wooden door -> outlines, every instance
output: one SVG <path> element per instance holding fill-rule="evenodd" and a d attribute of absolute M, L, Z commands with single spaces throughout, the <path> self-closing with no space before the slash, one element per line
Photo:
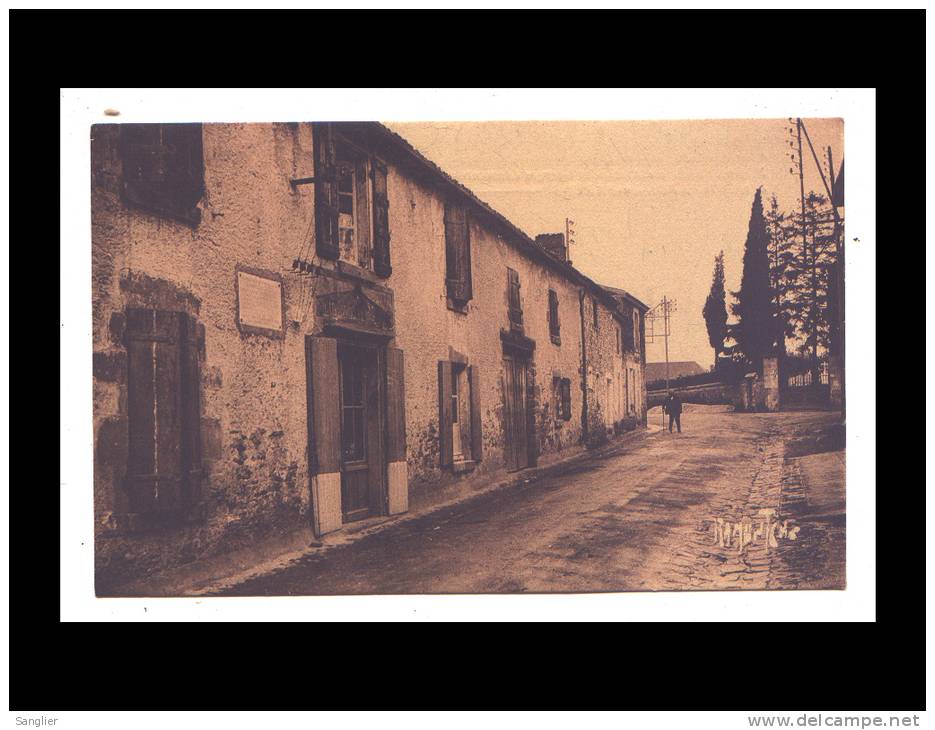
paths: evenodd
<path fill-rule="evenodd" d="M 374 348 L 341 345 L 338 349 L 341 434 L 341 501 L 343 521 L 348 522 L 383 513 L 383 477 L 382 380 L 380 376 L 383 359 L 380 352 Z"/>
<path fill-rule="evenodd" d="M 504 367 L 504 386 L 506 434 L 506 461 L 508 470 L 514 471 L 526 468 L 529 464 L 527 436 L 526 365 L 525 361 L 508 355 L 503 361 Z"/>

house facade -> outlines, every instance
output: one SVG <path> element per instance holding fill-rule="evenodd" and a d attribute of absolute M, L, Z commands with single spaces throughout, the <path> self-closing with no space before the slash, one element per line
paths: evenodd
<path fill-rule="evenodd" d="M 601 287 L 572 266 L 556 233 L 545 247 L 531 239 L 384 126 L 373 123 L 97 125 L 92 130 L 92 221 L 95 553 L 99 592 L 126 580 L 293 532 L 328 534 L 355 520 L 397 514 L 512 472 L 553 461 L 646 421 L 642 303 Z"/>

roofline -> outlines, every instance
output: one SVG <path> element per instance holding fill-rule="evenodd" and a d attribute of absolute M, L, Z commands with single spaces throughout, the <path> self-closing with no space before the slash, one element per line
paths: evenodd
<path fill-rule="evenodd" d="M 644 312 L 644 313 L 650 309 L 649 305 L 646 304 L 634 296 L 628 293 L 624 295 L 629 302 Z"/>
<path fill-rule="evenodd" d="M 402 153 L 408 162 L 414 163 L 437 183 L 464 199 L 487 219 L 506 233 L 505 240 L 513 245 L 520 253 L 571 280 L 575 283 L 589 290 L 606 305 L 615 318 L 623 323 L 624 317 L 617 309 L 616 299 L 599 284 L 588 277 L 569 263 L 560 261 L 547 252 L 530 237 L 504 216 L 422 154 L 403 137 L 379 122 L 364 122 L 375 133 L 376 141 L 382 141 L 390 145 L 394 151 Z M 634 304 L 646 310 L 646 305 L 632 297 Z"/>
<path fill-rule="evenodd" d="M 650 310 L 649 306 L 625 290 L 607 285 L 600 285 L 613 296 L 617 297 L 621 297 L 625 299 L 630 303 L 640 309 L 644 312 Z"/>

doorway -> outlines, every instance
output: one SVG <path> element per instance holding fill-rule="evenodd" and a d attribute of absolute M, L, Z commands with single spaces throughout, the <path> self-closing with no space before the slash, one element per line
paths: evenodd
<path fill-rule="evenodd" d="M 527 380 L 528 360 L 514 355 L 504 355 L 503 361 L 504 371 L 505 433 L 506 440 L 505 449 L 506 466 L 509 471 L 517 471 L 528 467 L 530 463 L 529 457 L 527 419 Z"/>
<path fill-rule="evenodd" d="M 338 343 L 340 434 L 341 509 L 343 522 L 350 522 L 383 513 L 383 414 L 383 354 L 381 348 L 356 344 Z"/>

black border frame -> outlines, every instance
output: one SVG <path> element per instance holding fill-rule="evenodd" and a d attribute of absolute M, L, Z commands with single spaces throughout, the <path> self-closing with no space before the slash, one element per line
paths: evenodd
<path fill-rule="evenodd" d="M 59 623 L 57 498 L 27 453 L 45 445 L 35 436 L 49 431 L 47 407 L 37 404 L 37 364 L 51 363 L 56 355 L 34 353 L 45 341 L 35 318 L 29 335 L 10 340 L 29 349 L 16 348 L 15 363 L 17 467 L 28 473 L 10 480 L 10 708 L 15 710 L 294 709 L 622 709 L 804 711 L 925 709 L 925 493 L 907 467 L 916 454 L 905 412 L 879 412 L 878 423 L 901 425 L 880 433 L 877 526 L 903 524 L 898 540 L 877 531 L 877 622 L 865 624 L 584 624 L 569 626 L 465 624 L 456 626 L 360 627 L 353 633 L 306 625 L 68 624 Z M 903 243 L 881 247 L 881 255 L 879 282 L 900 288 L 877 299 L 902 303 L 918 290 L 906 282 L 920 257 L 913 241 L 924 238 L 924 210 L 904 204 L 925 190 L 924 168 L 914 151 L 924 144 L 925 11 L 678 11 L 493 13 L 368 11 L 365 25 L 369 46 L 395 61 L 370 65 L 371 78 L 393 88 L 415 76 L 435 87 L 479 82 L 483 55 L 497 63 L 486 76 L 488 86 L 568 85 L 603 74 L 607 86 L 634 79 L 660 86 L 730 82 L 737 87 L 804 85 L 877 88 L 879 210 L 904 210 L 908 221 L 880 226 Z M 263 86 L 274 80 L 289 88 L 322 80 L 312 72 L 314 58 L 328 57 L 327 39 L 312 29 L 334 17 L 283 12 L 30 11 L 10 10 L 11 113 L 11 222 L 25 230 L 10 241 L 35 240 L 35 224 L 57 207 L 48 200 L 58 116 L 54 98 L 59 87 L 116 86 L 152 87 L 199 80 L 209 59 L 233 86 Z M 794 651 L 794 665 L 714 667 L 713 648 L 754 649 L 763 642 Z M 32 247 L 12 246 L 11 283 L 24 289 L 17 301 L 34 300 L 36 280 L 47 278 L 48 258 Z M 343 679 L 364 667 L 372 672 L 367 694 L 347 692 Z M 893 393 L 879 405 L 899 403 L 917 419 L 925 410 L 916 397 Z M 831 64 L 812 54 L 794 64 L 796 50 L 810 42 L 826 47 Z M 880 343 L 900 343 L 898 352 L 917 352 L 901 334 L 897 324 Z M 41 67 L 39 49 L 52 49 L 57 62 Z M 756 691 L 741 687 L 761 669 Z"/>

